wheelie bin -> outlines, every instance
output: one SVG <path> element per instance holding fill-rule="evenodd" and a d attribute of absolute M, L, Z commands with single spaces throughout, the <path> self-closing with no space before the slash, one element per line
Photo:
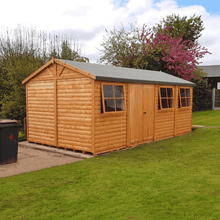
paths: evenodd
<path fill-rule="evenodd" d="M 17 162 L 18 146 L 18 124 L 16 120 L 14 120 L 0 119 L 0 162 L 1 166 L 3 164 L 13 163 Z"/>

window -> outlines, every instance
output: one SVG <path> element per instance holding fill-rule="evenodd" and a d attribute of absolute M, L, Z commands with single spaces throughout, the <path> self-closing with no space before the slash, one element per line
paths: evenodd
<path fill-rule="evenodd" d="M 180 88 L 179 93 L 179 108 L 185 107 L 189 107 L 191 105 L 190 103 L 191 99 L 190 94 L 190 89 Z"/>
<path fill-rule="evenodd" d="M 173 106 L 173 89 L 171 88 L 160 87 L 159 94 L 159 98 L 158 109 L 165 109 L 172 108 Z"/>
<path fill-rule="evenodd" d="M 102 112 L 112 112 L 123 111 L 125 110 L 124 91 L 124 86 L 119 84 L 113 84 L 115 85 L 107 84 L 102 84 L 102 108 Z"/>

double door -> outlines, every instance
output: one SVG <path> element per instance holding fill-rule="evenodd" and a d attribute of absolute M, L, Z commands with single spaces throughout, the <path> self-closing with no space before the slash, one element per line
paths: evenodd
<path fill-rule="evenodd" d="M 129 111 L 128 116 L 129 118 L 128 123 L 129 144 L 131 145 L 137 143 L 142 143 L 147 142 L 153 140 L 154 132 L 154 110 L 155 100 L 154 89 L 154 85 L 134 84 L 130 84 L 129 87 L 129 94 L 128 99 L 129 107 L 128 105 Z"/>

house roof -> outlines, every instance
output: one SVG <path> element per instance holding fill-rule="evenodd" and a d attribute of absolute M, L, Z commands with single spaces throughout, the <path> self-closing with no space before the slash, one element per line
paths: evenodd
<path fill-rule="evenodd" d="M 45 68 L 54 63 L 54 62 L 80 72 L 85 75 L 91 78 L 102 81 L 113 81 L 120 82 L 137 83 L 156 84 L 177 85 L 190 86 L 194 86 L 195 84 L 191 82 L 182 79 L 160 71 L 146 70 L 129 68 L 112 66 L 81 62 L 67 60 L 57 59 L 52 58 L 52 60 L 47 63 L 39 69 L 33 73 L 22 82 L 24 84 L 39 73 Z"/>
<path fill-rule="evenodd" d="M 199 68 L 203 70 L 203 72 L 207 73 L 207 77 L 220 77 L 220 65 L 211 65 L 209 66 L 198 66 Z"/>
<path fill-rule="evenodd" d="M 77 68 L 85 71 L 91 74 L 96 76 L 96 80 L 107 81 L 127 82 L 134 83 L 141 83 L 156 84 L 177 85 L 181 85 L 192 86 L 195 84 L 191 82 L 190 82 L 163 72 L 150 70 L 135 69 L 131 68 L 119 67 L 89 63 L 58 59 L 58 61 L 60 61 L 69 65 L 73 66 Z"/>

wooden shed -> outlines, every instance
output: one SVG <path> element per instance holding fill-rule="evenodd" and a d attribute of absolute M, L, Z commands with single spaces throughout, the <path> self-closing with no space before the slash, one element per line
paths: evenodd
<path fill-rule="evenodd" d="M 35 72 L 25 79 L 22 83 L 26 84 L 27 138 L 28 142 L 32 142 L 52 146 L 68 149 L 79 150 L 83 152 L 90 152 L 94 155 L 136 145 L 181 135 L 191 132 L 192 118 L 192 107 L 193 83 L 187 81 L 162 72 L 110 66 L 72 61 L 55 59 L 54 58 L 47 63 Z"/>

